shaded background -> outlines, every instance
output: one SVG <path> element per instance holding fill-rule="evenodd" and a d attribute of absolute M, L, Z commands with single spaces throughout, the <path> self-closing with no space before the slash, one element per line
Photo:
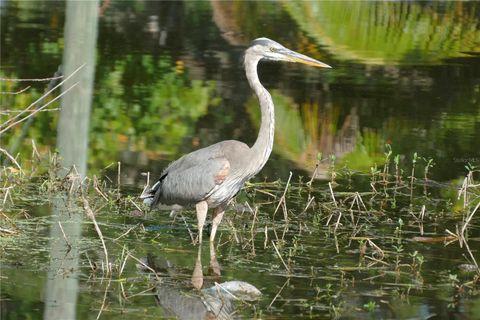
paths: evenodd
<path fill-rule="evenodd" d="M 367 171 L 383 157 L 385 142 L 408 163 L 414 152 L 425 158 L 433 158 L 436 164 L 431 171 L 434 179 L 449 180 L 464 175 L 466 164 L 479 165 L 480 113 L 479 4 L 475 2 L 283 2 L 201 2 L 105 1 L 101 9 L 90 134 L 89 169 L 94 172 L 120 160 L 129 168 L 124 173 L 128 183 L 140 183 L 140 171 L 159 172 L 166 162 L 184 153 L 224 139 L 234 138 L 251 144 L 255 140 L 259 119 L 257 105 L 247 84 L 241 62 L 244 49 L 253 38 L 264 36 L 332 65 L 334 69 L 325 71 L 296 65 L 267 63 L 260 66 L 260 75 L 267 88 L 272 91 L 277 109 L 277 130 L 273 156 L 258 179 L 286 177 L 291 169 L 305 175 L 312 173 L 319 151 L 325 157 L 335 153 L 338 162 L 356 170 Z M 61 63 L 63 47 L 64 2 L 2 1 L 1 76 L 8 78 L 41 78 L 52 76 Z M 31 137 L 42 149 L 55 145 L 57 112 L 47 112 L 37 117 L 18 151 L 26 155 L 31 153 Z M 33 88 L 24 94 L 2 96 L 2 109 L 23 108 L 44 90 L 45 83 L 33 83 Z M 17 129 L 2 137 L 2 145 L 13 147 L 22 128 Z M 23 84 L 1 81 L 1 91 L 17 91 Z"/>

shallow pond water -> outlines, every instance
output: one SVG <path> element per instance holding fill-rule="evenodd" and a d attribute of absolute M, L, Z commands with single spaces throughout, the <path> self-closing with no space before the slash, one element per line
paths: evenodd
<path fill-rule="evenodd" d="M 167 213 L 154 211 L 141 213 L 133 202 L 139 189 L 126 189 L 118 199 L 118 189 L 103 188 L 90 191 L 83 200 L 61 189 L 59 182 L 32 186 L 28 197 L 13 195 L 13 205 L 4 207 L 10 219 L 3 225 L 14 233 L 2 235 L 2 318 L 58 318 L 67 306 L 72 306 L 77 319 L 101 317 L 106 318 L 200 318 L 199 304 L 202 309 L 209 297 L 218 295 L 218 286 L 230 281 L 241 281 L 257 288 L 262 296 L 241 291 L 212 299 L 222 305 L 230 303 L 228 311 L 241 318 L 340 318 L 431 318 L 448 319 L 459 316 L 475 319 L 478 315 L 480 303 L 476 281 L 476 270 L 469 252 L 476 256 L 480 238 L 478 218 L 471 220 L 468 230 L 469 249 L 459 247 L 459 240 L 445 231 L 460 228 L 462 201 L 456 202 L 457 187 L 452 185 L 426 186 L 416 181 L 412 193 L 408 181 L 384 183 L 381 179 L 373 183 L 374 188 L 361 188 L 359 183 L 353 192 L 348 180 L 342 178 L 333 185 L 334 201 L 326 183 L 314 183 L 310 187 L 303 182 L 257 184 L 248 186 L 228 213 L 213 247 L 204 242 L 201 247 L 193 245 L 191 238 L 196 236 L 194 215 L 189 210 L 172 218 Z M 85 213 L 85 202 L 94 212 L 105 246 L 103 246 L 94 224 Z M 471 199 L 478 196 L 478 190 L 471 189 L 468 195 Z M 370 180 L 364 176 L 353 180 Z M 253 213 L 247 208 L 257 206 Z"/>
<path fill-rule="evenodd" d="M 56 109 L 38 114 L 35 119 L 1 134 L 1 146 L 17 157 L 26 175 L 2 158 L 5 165 L 1 172 L 0 289 L 1 319 L 55 319 L 67 314 L 78 319 L 198 318 L 207 306 L 220 304 L 240 318 L 443 319 L 480 317 L 477 261 L 480 235 L 477 206 L 480 127 L 479 2 L 296 2 L 101 1 L 88 151 L 89 187 L 83 196 L 69 192 L 69 181 L 54 179 L 55 165 L 49 152 L 55 149 L 58 118 Z M 265 35 L 295 50 L 330 64 L 334 69 L 322 70 L 287 64 L 260 64 L 259 71 L 263 83 L 272 93 L 276 106 L 277 127 L 273 155 L 262 172 L 241 192 L 223 222 L 213 249 L 205 242 L 199 247 L 191 243 L 196 231 L 194 215 L 190 210 L 171 219 L 167 212 L 144 212 L 138 197 L 146 180 L 147 171 L 154 180 L 166 164 L 179 155 L 227 138 L 253 143 L 259 124 L 258 107 L 245 78 L 241 58 L 250 40 Z M 3 78 L 50 78 L 61 64 L 64 45 L 65 2 L 46 1 L 1 1 L 1 74 L 2 108 L 0 123 L 39 97 L 49 81 L 17 82 Z M 236 283 L 227 291 L 220 286 L 228 281 L 242 281 L 259 289 L 260 297 Z M 469 170 L 474 173 L 464 194 L 457 196 Z M 462 245 L 456 236 L 467 223 L 467 242 Z M 96 226 L 89 215 L 95 212 Z"/>

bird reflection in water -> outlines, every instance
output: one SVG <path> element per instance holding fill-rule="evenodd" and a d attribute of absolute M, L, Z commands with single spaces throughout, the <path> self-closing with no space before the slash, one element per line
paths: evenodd
<path fill-rule="evenodd" d="M 243 281 L 234 280 L 221 282 L 220 269 L 213 244 L 210 244 L 210 255 L 209 274 L 206 278 L 203 273 L 203 266 L 201 260 L 202 249 L 199 245 L 190 284 L 188 283 L 175 266 L 169 261 L 163 257 L 155 257 L 150 255 L 145 259 L 145 263 L 148 267 L 142 268 L 142 271 L 149 272 L 156 271 L 156 277 L 151 277 L 155 283 L 154 294 L 159 306 L 163 308 L 166 315 L 181 319 L 235 319 L 238 314 L 237 304 L 248 301 L 258 300 L 262 293 L 255 286 Z"/>

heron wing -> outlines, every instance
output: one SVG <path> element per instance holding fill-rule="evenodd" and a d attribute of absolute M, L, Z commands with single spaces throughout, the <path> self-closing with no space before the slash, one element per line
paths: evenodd
<path fill-rule="evenodd" d="M 230 163 L 223 153 L 220 145 L 213 145 L 193 152 L 184 156 L 170 164 L 164 171 L 159 181 L 151 190 L 155 192 L 155 196 L 152 204 L 155 205 L 159 203 L 170 205 L 170 204 L 189 205 L 197 203 L 209 196 L 214 189 L 223 183 L 230 171 Z"/>

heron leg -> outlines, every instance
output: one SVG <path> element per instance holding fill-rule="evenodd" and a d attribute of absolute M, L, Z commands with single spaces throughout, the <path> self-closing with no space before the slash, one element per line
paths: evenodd
<path fill-rule="evenodd" d="M 202 201 L 196 204 L 197 221 L 198 229 L 198 235 L 199 243 L 201 246 L 202 240 L 203 226 L 204 226 L 207 214 L 208 209 L 208 205 L 206 201 Z"/>
<path fill-rule="evenodd" d="M 215 237 L 216 232 L 219 225 L 220 224 L 223 217 L 225 208 L 222 206 L 220 207 L 215 208 L 213 212 L 212 227 L 210 235 L 210 241 L 213 242 Z"/>

